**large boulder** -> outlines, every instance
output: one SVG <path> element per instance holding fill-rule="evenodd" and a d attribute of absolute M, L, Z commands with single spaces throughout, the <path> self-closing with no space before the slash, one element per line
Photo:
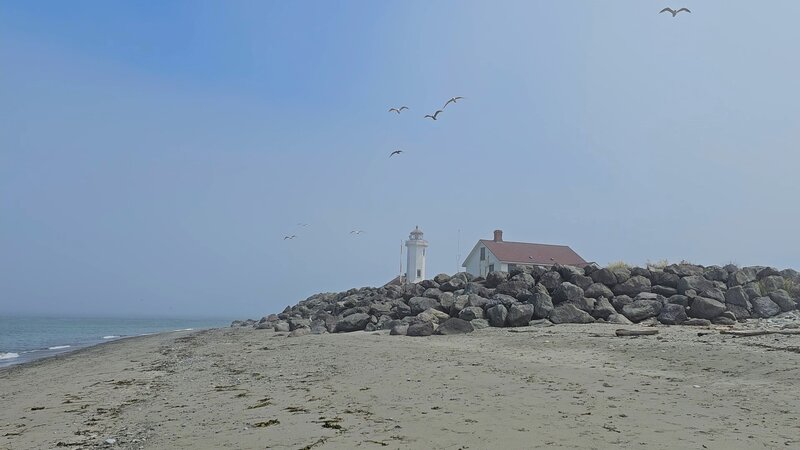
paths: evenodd
<path fill-rule="evenodd" d="M 440 308 L 440 304 L 438 300 L 426 297 L 413 297 L 408 301 L 409 307 L 410 305 L 412 315 L 416 315 L 426 310 L 431 308 L 438 309 Z"/>
<path fill-rule="evenodd" d="M 760 281 L 761 289 L 762 293 L 765 295 L 784 289 L 785 282 L 782 276 L 776 275 L 771 275 L 764 278 Z"/>
<path fill-rule="evenodd" d="M 608 288 L 605 284 L 601 283 L 592 283 L 589 287 L 585 289 L 584 294 L 586 297 L 595 298 L 605 297 L 606 298 L 612 298 L 613 294 L 610 288 Z"/>
<path fill-rule="evenodd" d="M 452 309 L 455 303 L 455 299 L 456 297 L 453 293 L 449 292 L 445 292 L 439 297 L 439 301 L 441 309 L 446 312 L 451 312 Z"/>
<path fill-rule="evenodd" d="M 797 304 L 786 291 L 781 289 L 782 290 L 777 290 L 769 294 L 770 299 L 780 307 L 782 311 L 786 312 L 792 310 L 797 309 Z"/>
<path fill-rule="evenodd" d="M 513 304 L 508 310 L 506 321 L 509 327 L 518 327 L 527 326 L 531 320 L 534 312 L 534 306 L 530 304 Z"/>
<path fill-rule="evenodd" d="M 423 296 L 425 297 L 434 299 L 439 300 L 439 299 L 443 293 L 440 289 L 436 288 L 428 288 L 423 292 Z"/>
<path fill-rule="evenodd" d="M 719 266 L 709 266 L 705 268 L 704 273 L 705 278 L 713 281 L 726 282 L 729 276 L 729 272 L 725 269 Z"/>
<path fill-rule="evenodd" d="M 454 276 L 448 281 L 444 283 L 440 284 L 439 289 L 444 292 L 453 292 L 458 290 L 463 289 L 467 282 L 463 278 Z"/>
<path fill-rule="evenodd" d="M 501 304 L 499 304 L 486 309 L 486 317 L 492 327 L 503 327 L 505 324 L 508 312 L 507 308 Z"/>
<path fill-rule="evenodd" d="M 555 308 L 554 308 L 549 317 L 552 322 L 557 324 L 570 323 L 593 323 L 594 319 L 590 314 L 578 308 L 574 304 L 568 303 L 563 303 Z"/>
<path fill-rule="evenodd" d="M 679 325 L 688 319 L 685 308 L 678 304 L 667 303 L 662 308 L 657 318 L 660 323 L 668 325 Z"/>
<path fill-rule="evenodd" d="M 677 288 L 679 293 L 683 295 L 689 290 L 693 290 L 699 293 L 715 288 L 717 286 L 712 281 L 705 279 L 703 276 L 698 275 L 694 276 L 687 276 L 679 280 Z"/>
<path fill-rule="evenodd" d="M 526 294 L 530 294 L 528 287 L 534 285 L 530 285 L 523 281 L 507 281 L 499 284 L 496 288 L 496 293 L 508 295 L 517 298 L 521 296 Z"/>
<path fill-rule="evenodd" d="M 729 287 L 746 285 L 757 280 L 757 269 L 750 267 L 746 267 L 748 268 L 743 268 L 734 272 L 729 275 L 728 282 Z"/>
<path fill-rule="evenodd" d="M 553 292 L 552 298 L 556 304 L 564 302 L 574 302 L 584 297 L 584 291 L 580 287 L 568 282 L 562 282 Z"/>
<path fill-rule="evenodd" d="M 455 297 L 454 302 L 450 309 L 451 316 L 458 316 L 461 311 L 469 305 L 469 295 L 459 295 Z"/>
<path fill-rule="evenodd" d="M 555 290 L 562 282 L 562 277 L 558 272 L 554 271 L 548 271 L 541 276 L 539 282 L 541 284 L 551 292 Z"/>
<path fill-rule="evenodd" d="M 621 312 L 625 305 L 631 304 L 634 300 L 630 297 L 626 295 L 619 295 L 612 298 L 611 302 L 616 311 Z"/>
<path fill-rule="evenodd" d="M 624 266 L 619 266 L 611 269 L 615 277 L 618 284 L 626 281 L 630 279 L 631 273 L 630 269 Z"/>
<path fill-rule="evenodd" d="M 421 337 L 422 336 L 430 336 L 434 333 L 435 329 L 433 322 L 418 322 L 410 325 L 407 330 L 406 335 L 409 336 Z"/>
<path fill-rule="evenodd" d="M 732 304 L 726 304 L 727 310 L 731 312 L 737 320 L 741 321 L 752 317 L 751 310 L 752 312 L 752 306 L 748 300 L 747 306 L 743 306 Z"/>
<path fill-rule="evenodd" d="M 442 273 L 436 275 L 433 279 L 438 285 L 440 285 L 449 281 L 450 281 L 451 277 L 448 274 Z"/>
<path fill-rule="evenodd" d="M 489 288 L 494 288 L 508 279 L 508 273 L 503 271 L 494 271 L 489 273 L 486 277 L 485 286 Z"/>
<path fill-rule="evenodd" d="M 656 285 L 651 288 L 651 292 L 661 295 L 665 297 L 669 297 L 678 293 L 677 289 L 675 288 L 665 286 L 661 285 Z"/>
<path fill-rule="evenodd" d="M 756 278 L 758 280 L 762 280 L 770 276 L 782 276 L 781 272 L 774 268 L 770 267 L 766 267 L 757 271 Z"/>
<path fill-rule="evenodd" d="M 613 286 L 617 284 L 617 279 L 612 270 L 607 268 L 603 268 L 595 271 L 590 274 L 590 276 L 594 282 L 603 284 L 607 286 Z"/>
<path fill-rule="evenodd" d="M 692 302 L 688 312 L 688 315 L 693 318 L 712 319 L 722 314 L 726 309 L 725 304 L 717 300 L 703 297 L 696 297 Z"/>
<path fill-rule="evenodd" d="M 430 308 L 417 315 L 417 322 L 430 321 L 438 324 L 450 318 L 449 314 L 443 312 L 434 308 Z"/>
<path fill-rule="evenodd" d="M 475 294 L 470 294 L 468 297 L 468 305 L 471 306 L 483 308 L 489 301 L 488 299 Z"/>
<path fill-rule="evenodd" d="M 473 325 L 468 321 L 457 318 L 451 318 L 440 324 L 440 326 L 436 330 L 436 334 L 444 335 L 461 334 L 465 334 L 474 331 Z"/>
<path fill-rule="evenodd" d="M 370 315 L 363 313 L 354 313 L 337 321 L 334 332 L 350 332 L 363 330 L 370 321 Z"/>
<path fill-rule="evenodd" d="M 568 281 L 584 290 L 594 283 L 594 282 L 589 276 L 576 274 L 570 277 Z"/>
<path fill-rule="evenodd" d="M 636 275 L 631 277 L 626 281 L 613 287 L 613 293 L 616 295 L 623 295 L 634 296 L 642 292 L 649 292 L 651 288 L 651 284 L 650 280 L 640 275 Z"/>
<path fill-rule="evenodd" d="M 616 311 L 607 298 L 603 297 L 599 297 L 596 302 L 593 310 L 591 314 L 594 318 L 607 320 L 611 315 L 616 314 Z"/>
<path fill-rule="evenodd" d="M 756 317 L 767 318 L 774 316 L 781 312 L 780 306 L 774 302 L 768 297 L 760 297 L 752 300 L 752 309 L 753 313 Z"/>
<path fill-rule="evenodd" d="M 582 297 L 575 299 L 576 300 L 568 302 L 573 304 L 580 309 L 589 313 L 591 313 L 594 309 L 596 301 L 594 298 Z"/>
<path fill-rule="evenodd" d="M 659 285 L 671 288 L 677 289 L 677 287 L 680 277 L 673 273 L 661 271 L 653 271 L 651 274 L 651 280 L 654 285 Z"/>
<path fill-rule="evenodd" d="M 745 307 L 749 305 L 749 297 L 742 286 L 735 286 L 728 289 L 725 293 L 725 303 L 742 306 Z"/>
<path fill-rule="evenodd" d="M 510 281 L 519 282 L 523 282 L 527 286 L 531 287 L 535 285 L 536 281 L 534 277 L 528 273 L 523 272 L 515 275 L 511 277 Z"/>
<path fill-rule="evenodd" d="M 687 296 L 683 295 L 676 294 L 671 296 L 667 299 L 667 303 L 671 304 L 675 304 L 679 305 L 683 307 L 688 307 L 689 303 L 689 299 Z"/>
<path fill-rule="evenodd" d="M 662 304 L 659 300 L 639 299 L 641 300 L 636 300 L 632 303 L 624 306 L 622 309 L 622 313 L 633 322 L 639 322 L 649 318 L 658 316 L 662 308 Z"/>
<path fill-rule="evenodd" d="M 470 321 L 478 319 L 484 319 L 484 310 L 480 307 L 469 306 L 471 307 L 466 307 L 459 312 L 458 317 L 463 320 Z"/>
<path fill-rule="evenodd" d="M 534 306 L 534 318 L 539 319 L 545 319 L 549 317 L 553 310 L 554 306 L 551 297 L 545 293 L 538 292 L 533 294 L 532 299 L 528 302 Z"/>
<path fill-rule="evenodd" d="M 390 330 L 390 335 L 401 335 L 405 336 L 409 327 L 409 325 L 404 323 L 397 323 L 392 326 Z"/>
<path fill-rule="evenodd" d="M 696 276 L 700 276 L 704 274 L 704 269 L 702 266 L 686 263 L 681 263 L 679 264 L 674 264 L 664 267 L 664 272 L 672 273 L 678 275 L 679 277 Z"/>
<path fill-rule="evenodd" d="M 284 321 L 279 321 L 274 324 L 273 328 L 275 332 L 289 332 L 290 330 L 290 326 L 288 322 Z"/>

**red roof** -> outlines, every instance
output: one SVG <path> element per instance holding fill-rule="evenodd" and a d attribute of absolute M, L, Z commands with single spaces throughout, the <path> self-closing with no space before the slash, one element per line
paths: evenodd
<path fill-rule="evenodd" d="M 582 267 L 589 264 L 568 246 L 531 243 L 513 242 L 486 240 L 480 240 L 495 256 L 500 261 L 506 263 L 549 265 L 557 263 L 563 265 L 577 266 Z"/>

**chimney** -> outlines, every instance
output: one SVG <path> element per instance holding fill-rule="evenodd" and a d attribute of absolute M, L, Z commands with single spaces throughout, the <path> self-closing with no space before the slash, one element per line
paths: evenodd
<path fill-rule="evenodd" d="M 499 230 L 494 230 L 494 242 L 503 242 L 502 234 L 503 234 L 502 230 L 501 230 L 497 229 Z"/>

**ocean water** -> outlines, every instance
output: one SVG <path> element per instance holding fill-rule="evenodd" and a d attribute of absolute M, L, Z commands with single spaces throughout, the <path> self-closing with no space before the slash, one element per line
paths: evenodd
<path fill-rule="evenodd" d="M 71 351 L 82 348 L 128 337 L 181 330 L 225 327 L 230 324 L 230 320 L 222 319 L 203 319 L 101 318 L 66 318 L 14 317 L 0 316 L 0 368 Z"/>

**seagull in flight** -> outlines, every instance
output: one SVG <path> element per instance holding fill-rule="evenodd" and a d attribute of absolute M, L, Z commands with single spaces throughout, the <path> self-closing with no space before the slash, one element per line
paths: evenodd
<path fill-rule="evenodd" d="M 464 97 L 456 96 L 458 97 L 453 97 L 447 101 L 443 107 L 443 109 L 447 107 L 448 104 L 453 103 L 458 103 L 456 102 Z"/>
<path fill-rule="evenodd" d="M 691 11 L 687 8 L 681 8 L 677 10 L 668 7 L 663 9 L 658 13 L 660 14 L 666 12 L 672 13 L 672 17 L 674 17 L 679 13 L 683 11 L 685 11 L 689 13 L 691 13 Z"/>
<path fill-rule="evenodd" d="M 360 230 L 353 230 L 349 233 L 352 234 L 359 235 L 365 232 L 366 231 Z"/>
<path fill-rule="evenodd" d="M 300 227 L 304 228 L 310 226 L 310 224 L 306 223 L 298 223 L 297 226 Z"/>
<path fill-rule="evenodd" d="M 390 158 L 394 156 L 394 155 L 398 155 L 404 152 L 401 150 L 394 150 L 396 151 L 392 151 L 389 156 Z"/>
<path fill-rule="evenodd" d="M 284 236 L 283 240 L 291 240 L 297 237 L 295 236 L 297 235 L 292 235 L 290 236 Z"/>
<path fill-rule="evenodd" d="M 406 106 L 402 106 L 399 108 L 394 108 L 394 107 L 389 109 L 388 112 L 395 112 L 398 114 L 400 114 L 403 110 L 408 109 L 410 109 Z"/>
<path fill-rule="evenodd" d="M 424 118 L 430 118 L 434 120 L 438 120 L 437 119 L 438 114 L 443 112 L 443 110 L 438 110 L 432 115 L 425 115 Z"/>

